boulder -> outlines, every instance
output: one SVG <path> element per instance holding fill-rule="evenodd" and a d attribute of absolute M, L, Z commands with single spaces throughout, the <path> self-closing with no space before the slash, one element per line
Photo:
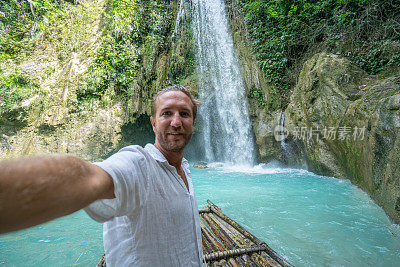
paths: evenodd
<path fill-rule="evenodd" d="M 207 163 L 205 162 L 197 162 L 193 164 L 193 168 L 203 169 L 208 168 Z"/>

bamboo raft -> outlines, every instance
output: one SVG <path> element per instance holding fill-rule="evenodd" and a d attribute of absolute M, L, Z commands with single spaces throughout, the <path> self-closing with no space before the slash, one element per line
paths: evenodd
<path fill-rule="evenodd" d="M 236 222 L 223 213 L 218 207 L 207 199 L 208 205 L 199 211 L 202 236 L 203 254 L 203 261 L 206 266 L 214 267 L 219 266 L 230 266 L 234 267 L 243 266 L 282 266 L 289 267 L 293 266 L 272 249 L 264 242 L 263 242 L 246 230 Z M 96 267 L 106 267 L 105 258 L 104 254 Z"/>

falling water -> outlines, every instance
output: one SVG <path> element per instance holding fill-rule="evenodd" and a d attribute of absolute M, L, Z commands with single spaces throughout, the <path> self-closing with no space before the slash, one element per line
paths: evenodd
<path fill-rule="evenodd" d="M 280 133 L 282 137 L 280 142 L 281 144 L 282 153 L 281 151 L 282 158 L 282 161 L 286 163 L 288 162 L 288 158 L 289 154 L 288 149 L 286 142 L 285 131 L 284 133 L 285 118 L 285 114 L 283 111 L 281 114 L 280 121 L 280 125 L 282 132 Z"/>
<path fill-rule="evenodd" d="M 178 33 L 177 32 L 182 20 L 184 20 L 185 16 L 184 1 L 185 0 L 180 0 L 179 9 L 177 17 L 175 22 L 175 26 L 173 35 L 172 40 L 175 41 L 175 39 Z"/>
<path fill-rule="evenodd" d="M 201 107 L 199 111 L 199 123 L 201 145 L 204 149 L 206 161 L 218 161 L 250 165 L 254 163 L 254 147 L 243 81 L 239 68 L 238 61 L 233 48 L 233 39 L 229 32 L 229 27 L 223 0 L 199 0 L 192 2 L 194 42 L 196 46 L 197 68 L 199 75 L 199 79 Z"/>

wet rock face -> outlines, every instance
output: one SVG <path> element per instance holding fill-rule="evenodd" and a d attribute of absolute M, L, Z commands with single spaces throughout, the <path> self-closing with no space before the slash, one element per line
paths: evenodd
<path fill-rule="evenodd" d="M 280 116 L 281 112 L 279 111 L 274 112 L 271 114 L 262 109 L 257 108 L 257 105 L 253 103 L 250 109 L 252 113 L 252 121 L 253 129 L 255 136 L 256 146 L 257 144 L 258 157 L 261 162 L 267 162 L 275 159 L 279 159 L 281 155 L 281 150 L 280 143 L 275 139 L 274 132 L 275 127 L 280 124 Z"/>
<path fill-rule="evenodd" d="M 397 78 L 378 79 L 367 74 L 345 58 L 321 53 L 316 55 L 305 63 L 297 85 L 291 97 L 290 103 L 286 111 L 286 126 L 290 133 L 288 141 L 304 146 L 305 158 L 310 169 L 319 174 L 351 179 L 353 183 L 365 189 L 385 210 L 396 222 L 400 222 L 400 101 L 400 90 Z"/>
<path fill-rule="evenodd" d="M 44 153 L 70 153 L 90 161 L 96 161 L 103 158 L 118 147 L 121 136 L 121 127 L 123 123 L 121 106 L 117 105 L 108 110 L 98 110 L 97 114 L 89 114 L 92 116 L 71 116 L 60 110 L 59 119 L 54 121 L 45 121 L 40 124 L 29 125 L 10 134 L 2 136 L 1 143 L 0 158 L 5 158 L 18 157 L 22 155 Z M 0 127 L 1 131 L 4 128 Z"/>
<path fill-rule="evenodd" d="M 106 110 L 100 109 L 94 113 L 86 117 L 79 116 L 66 118 L 58 121 L 58 124 L 43 123 L 36 127 L 29 126 L 7 134 L 0 134 L 0 159 L 10 158 L 28 154 L 51 153 L 67 153 L 78 156 L 84 159 L 92 162 L 101 160 L 116 152 L 122 147 L 134 144 L 143 145 L 154 142 L 154 134 L 151 128 L 150 120 L 148 115 L 143 114 L 131 119 L 132 122 L 124 122 L 123 115 L 123 111 L 120 104 Z"/>

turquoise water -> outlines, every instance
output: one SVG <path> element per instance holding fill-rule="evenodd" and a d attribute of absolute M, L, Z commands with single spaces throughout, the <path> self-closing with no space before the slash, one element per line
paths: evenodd
<path fill-rule="evenodd" d="M 398 225 L 392 225 L 383 210 L 371 201 L 367 195 L 348 181 L 316 175 L 303 170 L 273 168 L 261 165 L 247 170 L 230 169 L 216 165 L 214 169 L 201 170 L 192 168 L 192 177 L 200 208 L 205 205 L 208 198 L 221 208 L 225 213 L 258 237 L 296 266 L 399 266 L 400 258 L 400 230 Z M 91 220 L 84 212 L 80 211 L 69 216 L 29 229 L 0 236 L 0 266 L 94 266 L 102 254 L 102 225 Z"/>
<path fill-rule="evenodd" d="M 80 211 L 71 215 L 28 229 L 0 236 L 0 266 L 95 266 L 99 260 L 103 252 L 102 237 L 102 224 L 97 223 L 89 218 L 84 211 Z"/>

